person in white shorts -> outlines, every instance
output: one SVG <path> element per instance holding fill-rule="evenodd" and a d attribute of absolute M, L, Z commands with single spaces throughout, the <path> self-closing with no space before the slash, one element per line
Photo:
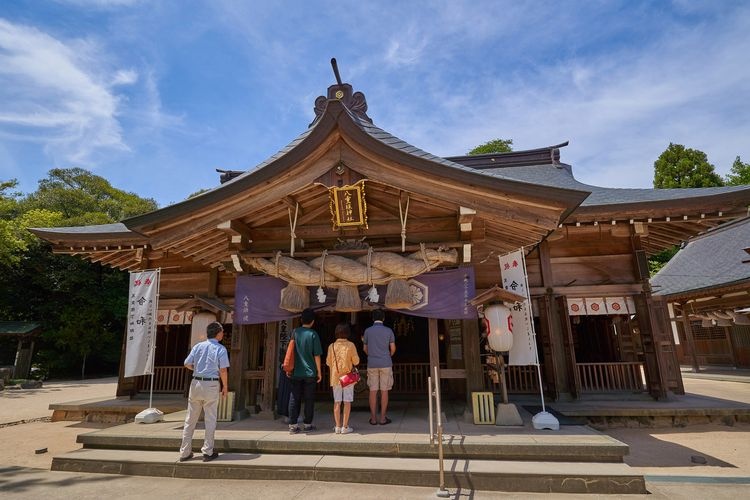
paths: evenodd
<path fill-rule="evenodd" d="M 370 425 L 386 425 L 392 422 L 387 415 L 389 392 L 392 388 L 393 384 L 392 358 L 396 351 L 395 338 L 392 329 L 383 324 L 385 317 L 384 311 L 380 309 L 372 311 L 373 325 L 366 329 L 363 337 L 364 351 L 368 355 L 367 366 L 367 376 L 369 391 L 369 403 L 371 415 L 369 421 Z M 380 413 L 378 419 L 377 405 L 378 401 L 377 394 L 380 390 Z"/>
<path fill-rule="evenodd" d="M 335 434 L 345 434 L 350 433 L 354 430 L 349 426 L 349 420 L 354 393 L 354 383 L 342 388 L 339 377 L 348 373 L 360 362 L 356 347 L 353 343 L 348 340 L 350 333 L 350 326 L 345 323 L 339 323 L 335 329 L 336 341 L 329 346 L 326 358 L 326 363 L 329 368 L 330 376 L 330 384 L 333 390 L 334 404 L 333 408 L 335 425 L 334 430 Z M 343 401 L 343 419 L 340 411 Z"/>

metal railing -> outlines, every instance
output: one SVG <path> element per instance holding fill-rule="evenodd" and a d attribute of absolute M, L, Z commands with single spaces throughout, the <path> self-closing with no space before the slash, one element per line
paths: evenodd
<path fill-rule="evenodd" d="M 580 380 L 582 392 L 614 392 L 619 391 L 642 392 L 646 390 L 645 376 L 642 362 L 609 362 L 605 363 L 576 363 Z"/>
<path fill-rule="evenodd" d="M 443 440 L 442 435 L 443 431 L 441 401 L 440 392 L 440 382 L 439 369 L 436 365 L 434 368 L 434 376 L 428 376 L 429 419 L 430 435 L 430 445 L 434 446 L 437 440 L 439 471 L 439 488 L 435 494 L 439 497 L 450 497 L 449 491 L 445 488 Z M 433 423 L 436 419 L 436 433 Z"/>

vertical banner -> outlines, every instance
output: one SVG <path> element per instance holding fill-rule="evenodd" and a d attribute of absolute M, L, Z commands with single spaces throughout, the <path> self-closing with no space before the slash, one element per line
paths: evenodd
<path fill-rule="evenodd" d="M 532 314 L 524 261 L 523 248 L 499 257 L 503 288 L 519 295 L 526 297 L 526 301 L 514 304 L 511 308 L 511 313 L 513 324 L 513 343 L 509 355 L 509 365 L 515 365 L 524 366 L 537 364 L 537 356 Z"/>
<path fill-rule="evenodd" d="M 157 317 L 159 274 L 159 270 L 130 272 L 128 322 L 128 335 L 126 345 L 126 350 L 124 376 L 129 377 L 153 374 L 153 368 Z"/>

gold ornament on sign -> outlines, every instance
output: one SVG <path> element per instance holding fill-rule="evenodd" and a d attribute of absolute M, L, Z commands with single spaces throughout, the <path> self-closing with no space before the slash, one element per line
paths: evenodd
<path fill-rule="evenodd" d="M 339 90 L 335 92 L 335 95 L 336 99 L 342 99 L 344 96 L 344 92 L 341 90 Z"/>
<path fill-rule="evenodd" d="M 332 217 L 333 229 L 336 230 L 347 227 L 361 227 L 368 228 L 366 211 L 367 209 L 365 198 L 365 181 L 361 180 L 355 184 L 339 187 L 335 187 L 329 188 L 329 206 Z"/>

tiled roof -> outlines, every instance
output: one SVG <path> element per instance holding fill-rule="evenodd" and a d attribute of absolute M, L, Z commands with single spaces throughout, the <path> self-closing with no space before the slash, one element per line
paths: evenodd
<path fill-rule="evenodd" d="M 750 263 L 742 263 L 749 257 L 744 250 L 750 240 L 750 216 L 718 227 L 689 241 L 650 281 L 656 295 L 671 295 L 689 292 L 712 287 L 724 286 L 750 279 Z"/>
<path fill-rule="evenodd" d="M 737 191 L 748 190 L 747 186 L 716 187 L 708 188 L 655 189 L 631 188 L 610 188 L 591 185 L 580 182 L 573 177 L 571 165 L 563 164 L 547 164 L 541 165 L 486 169 L 482 171 L 507 179 L 511 179 L 541 185 L 560 187 L 586 191 L 590 191 L 591 195 L 580 206 L 600 206 L 604 205 L 674 200 L 713 195 Z"/>

